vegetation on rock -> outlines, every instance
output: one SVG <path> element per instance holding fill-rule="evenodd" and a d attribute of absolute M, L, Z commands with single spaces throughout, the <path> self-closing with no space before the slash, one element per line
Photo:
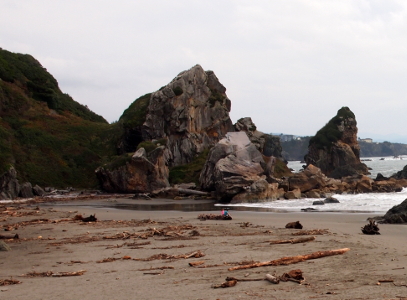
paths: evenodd
<path fill-rule="evenodd" d="M 355 126 L 356 124 L 355 116 L 353 113 L 348 107 L 343 107 L 337 111 L 337 115 L 330 120 L 326 125 L 317 132 L 315 136 L 310 139 L 310 145 L 312 144 L 316 146 L 317 149 L 330 149 L 333 143 L 337 142 L 342 136 L 342 132 L 339 128 L 343 121 L 350 118 L 355 119 Z"/>
<path fill-rule="evenodd" d="M 199 185 L 199 177 L 207 158 L 209 152 L 209 148 L 198 155 L 191 163 L 177 166 L 170 168 L 169 179 L 170 184 L 174 184 L 185 183 L 193 182 Z"/>

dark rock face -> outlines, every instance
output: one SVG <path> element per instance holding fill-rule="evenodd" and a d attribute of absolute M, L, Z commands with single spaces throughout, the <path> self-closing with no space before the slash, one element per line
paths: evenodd
<path fill-rule="evenodd" d="M 357 123 L 354 115 L 348 107 L 342 107 L 334 118 L 333 118 L 321 129 L 317 133 L 309 142 L 308 153 L 305 157 L 306 165 L 312 164 L 321 169 L 323 173 L 330 177 L 339 179 L 345 176 L 350 176 L 358 174 L 369 174 L 367 166 L 360 162 L 360 150 L 357 138 Z"/>
<path fill-rule="evenodd" d="M 147 155 L 145 149 L 141 148 L 135 152 L 130 161 L 123 166 L 113 170 L 109 170 L 101 167 L 96 170 L 96 174 L 104 190 L 108 192 L 144 193 L 151 192 L 156 189 L 167 187 L 169 186 L 168 179 L 168 167 L 166 163 L 167 160 L 165 156 L 166 154 L 164 147 L 158 147 Z"/>
<path fill-rule="evenodd" d="M 13 166 L 7 172 L 3 173 L 0 177 L 0 199 L 13 199 L 17 198 L 20 192 L 20 185 L 17 179 L 17 173 Z"/>
<path fill-rule="evenodd" d="M 388 211 L 383 217 L 380 222 L 383 223 L 389 223 L 393 224 L 398 223 L 407 223 L 407 199 L 406 199 L 400 204 L 395 206 Z"/>
<path fill-rule="evenodd" d="M 182 72 L 167 85 L 158 91 L 153 93 L 150 100 L 145 121 L 143 125 L 143 140 L 154 140 L 167 138 L 168 164 L 174 166 L 189 163 L 198 154 L 214 145 L 229 132 L 234 130 L 229 115 L 231 104 L 225 93 L 226 89 L 219 81 L 212 71 L 205 72 L 199 64 L 186 71 Z"/>

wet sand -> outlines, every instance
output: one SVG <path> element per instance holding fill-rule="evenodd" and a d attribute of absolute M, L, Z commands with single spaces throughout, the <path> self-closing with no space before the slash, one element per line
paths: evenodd
<path fill-rule="evenodd" d="M 20 238 L 15 240 L 5 240 L 12 251 L 0 251 L 0 283 L 12 279 L 22 282 L 18 284 L 0 286 L 0 299 L 274 299 L 407 299 L 407 256 L 406 243 L 407 229 L 406 225 L 379 225 L 381 235 L 362 235 L 361 228 L 373 214 L 341 213 L 286 213 L 239 211 L 230 210 L 233 220 L 198 220 L 198 214 L 219 214 L 221 210 L 201 212 L 193 211 L 127 210 L 105 207 L 108 202 L 153 205 L 173 202 L 166 200 L 95 199 L 86 201 L 42 204 L 0 205 L 0 226 L 12 230 L 1 232 L 5 234 L 18 234 Z M 289 256 L 295 256 L 343 248 L 351 248 L 347 253 L 310 260 L 288 265 L 268 266 L 230 271 L 231 268 L 250 263 L 270 261 Z M 282 275 L 296 269 L 300 269 L 305 279 L 301 284 L 294 282 L 282 282 L 274 284 L 262 279 L 268 274 Z M 271 241 L 297 238 L 315 236 L 315 240 L 297 244 L 270 244 Z M 98 222 L 85 222 L 72 220 L 77 213 L 86 216 L 96 214 Z M 225 288 L 212 288 L 225 282 L 227 276 L 238 278 L 236 286 Z M 285 229 L 285 224 L 298 220 L 305 227 L 301 229 Z M 85 271 L 78 276 L 57 276 L 74 274 L 79 271 Z M 189 266 L 195 262 L 204 262 L 198 266 Z M 261 279 L 257 281 L 243 281 L 243 279 Z M 313 229 L 315 234 L 307 235 Z"/>

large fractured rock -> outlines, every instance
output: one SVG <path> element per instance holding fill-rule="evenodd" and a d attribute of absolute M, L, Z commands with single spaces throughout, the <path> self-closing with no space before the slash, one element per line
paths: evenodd
<path fill-rule="evenodd" d="M 314 137 L 310 139 L 308 153 L 305 158 L 307 165 L 312 164 L 321 169 L 323 173 L 330 177 L 339 179 L 346 176 L 361 175 L 369 174 L 367 166 L 360 162 L 360 148 L 357 139 L 357 123 L 354 115 L 348 107 L 342 107 L 338 112 L 336 116 L 329 121 L 324 127 L 320 129 Z"/>
<path fill-rule="evenodd" d="M 246 117 L 238 120 L 234 127 L 236 131 L 245 131 L 250 140 L 262 154 L 269 157 L 273 156 L 283 160 L 282 153 L 282 148 L 279 137 L 270 135 L 257 130 L 257 128 L 250 117 Z"/>
<path fill-rule="evenodd" d="M 237 202 L 257 200 L 256 202 L 270 198 L 275 198 L 279 191 L 277 184 L 269 184 L 266 180 L 262 166 L 265 164 L 262 154 L 258 151 L 255 145 L 251 143 L 245 132 L 232 132 L 227 134 L 225 139 L 220 140 L 210 152 L 208 158 L 202 171 L 200 177 L 201 188 L 210 191 L 216 191 L 217 198 L 222 201 L 229 201 L 233 200 Z"/>
<path fill-rule="evenodd" d="M 135 152 L 130 161 L 123 166 L 118 167 L 117 169 L 111 170 L 101 167 L 96 170 L 96 174 L 104 190 L 108 192 L 139 193 L 144 193 L 169 186 L 168 179 L 168 167 L 166 164 L 167 161 L 165 148 L 162 146 L 157 148 L 147 155 L 145 149 L 141 148 Z"/>
<path fill-rule="evenodd" d="M 10 167 L 10 168 L 7 172 L 3 173 L 0 177 L 0 200 L 7 199 L 13 199 L 17 198 L 20 192 L 20 185 L 17 179 L 17 173 L 14 167 Z"/>
<path fill-rule="evenodd" d="M 182 72 L 167 85 L 158 91 L 152 94 L 143 126 L 143 140 L 151 140 L 167 138 L 167 146 L 169 151 L 168 164 L 174 166 L 189 163 L 198 154 L 211 147 L 228 132 L 234 130 L 229 115 L 231 104 L 225 93 L 226 89 L 219 81 L 212 71 L 205 72 L 199 64 L 186 71 Z"/>

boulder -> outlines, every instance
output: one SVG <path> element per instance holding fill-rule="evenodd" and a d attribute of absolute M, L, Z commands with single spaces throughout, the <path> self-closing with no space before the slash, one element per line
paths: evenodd
<path fill-rule="evenodd" d="M 20 185 L 17 179 L 17 173 L 14 167 L 10 167 L 8 171 L 4 172 L 0 177 L 0 200 L 7 199 L 13 199 L 17 198 L 20 192 Z"/>
<path fill-rule="evenodd" d="M 45 193 L 44 188 L 43 190 L 40 186 L 36 185 L 31 189 L 33 190 L 33 194 L 36 196 L 40 196 L 40 197 L 44 195 Z"/>
<path fill-rule="evenodd" d="M 279 192 L 276 184 L 268 183 L 262 167 L 265 163 L 262 155 L 250 140 L 245 132 L 229 132 L 224 139 L 220 140 L 210 151 L 206 162 L 200 174 L 200 181 L 201 189 L 208 191 L 215 191 L 217 199 L 226 202 L 233 201 L 250 201 L 254 199 L 260 200 L 276 197 Z"/>
<path fill-rule="evenodd" d="M 405 199 L 401 204 L 394 206 L 389 210 L 387 212 L 381 219 L 380 222 L 383 223 L 388 223 L 392 224 L 399 223 L 407 223 L 407 199 Z"/>
<path fill-rule="evenodd" d="M 313 205 L 325 205 L 325 202 L 321 200 L 315 200 L 317 201 L 313 201 Z"/>
<path fill-rule="evenodd" d="M 27 182 L 24 183 L 20 185 L 20 190 L 19 197 L 24 198 L 30 198 L 34 197 L 33 190 L 31 183 Z"/>
<path fill-rule="evenodd" d="M 159 146 L 147 155 L 145 149 L 141 148 L 137 150 L 128 162 L 121 166 L 111 169 L 106 166 L 100 167 L 96 170 L 96 174 L 103 189 L 108 192 L 135 193 L 145 193 L 169 186 L 168 177 L 169 170 L 168 170 L 165 147 L 163 146 Z"/>
<path fill-rule="evenodd" d="M 302 197 L 300 189 L 295 189 L 290 191 L 289 191 L 284 194 L 284 198 L 287 199 L 298 199 L 302 198 Z"/>
<path fill-rule="evenodd" d="M 341 202 L 337 199 L 331 196 L 332 197 L 327 197 L 326 200 L 325 198 L 323 202 L 326 203 L 339 203 Z"/>
<path fill-rule="evenodd" d="M 312 164 L 320 169 L 326 175 L 335 179 L 339 179 L 345 176 L 362 175 L 369 174 L 367 166 L 360 161 L 360 149 L 357 138 L 357 124 L 355 116 L 351 110 L 347 107 L 342 107 L 337 113 L 337 115 L 333 118 L 311 138 L 309 143 L 308 152 L 305 156 L 305 161 L 307 165 Z"/>

